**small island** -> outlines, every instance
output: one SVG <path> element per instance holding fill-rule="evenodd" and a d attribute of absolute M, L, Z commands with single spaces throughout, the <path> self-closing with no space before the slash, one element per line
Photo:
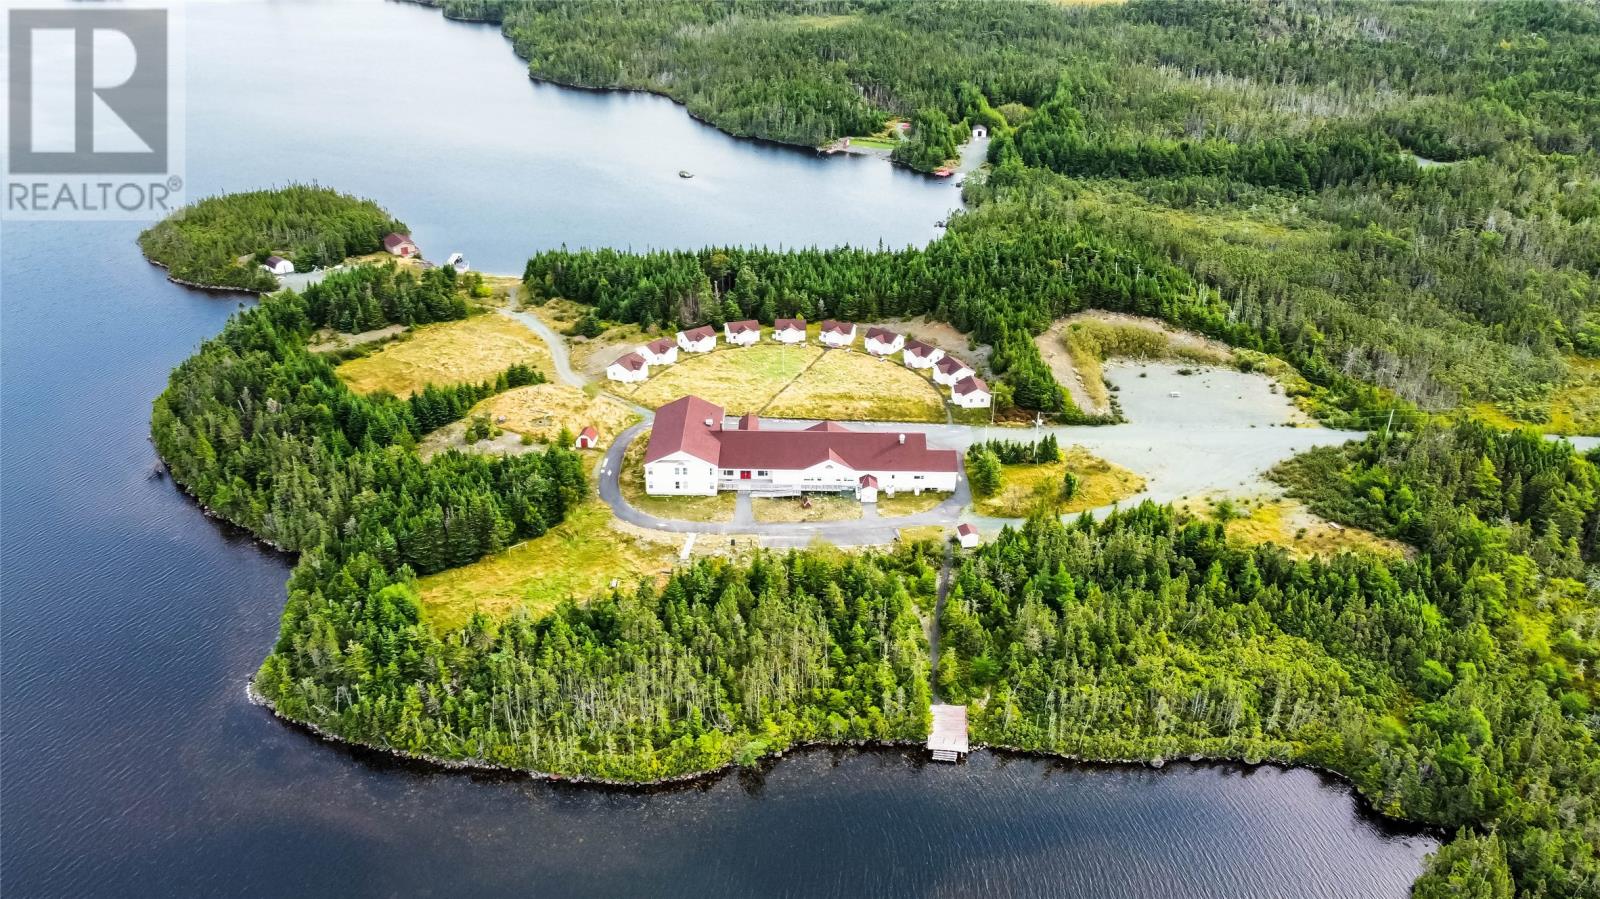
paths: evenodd
<path fill-rule="evenodd" d="M 190 286 L 256 292 L 275 291 L 279 286 L 275 275 L 336 265 L 347 258 L 383 250 L 386 235 L 407 233 L 406 227 L 375 203 L 318 186 L 294 184 L 283 188 L 230 194 L 208 198 L 176 212 L 139 235 L 139 245 L 148 260 L 167 269 L 170 279 Z"/>

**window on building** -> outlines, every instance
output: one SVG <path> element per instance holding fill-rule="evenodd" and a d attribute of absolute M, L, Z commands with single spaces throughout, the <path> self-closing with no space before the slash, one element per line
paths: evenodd
<path fill-rule="evenodd" d="M 767 477 L 771 475 L 770 470 L 757 470 L 757 476 Z"/>

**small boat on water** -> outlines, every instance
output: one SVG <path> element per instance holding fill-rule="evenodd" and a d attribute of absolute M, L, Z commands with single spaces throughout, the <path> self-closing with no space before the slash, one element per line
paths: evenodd
<path fill-rule="evenodd" d="M 685 179 L 690 179 L 694 177 L 693 173 L 686 170 L 680 170 L 678 173 L 679 177 Z"/>

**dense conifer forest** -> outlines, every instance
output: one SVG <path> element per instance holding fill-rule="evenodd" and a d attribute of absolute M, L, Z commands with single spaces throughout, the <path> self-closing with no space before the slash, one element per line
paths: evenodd
<path fill-rule="evenodd" d="M 919 123 L 913 134 L 936 134 L 935 121 L 990 127 L 993 176 L 968 183 L 969 212 L 927 250 L 829 257 L 824 278 L 799 253 L 769 260 L 712 249 L 697 254 L 707 282 L 682 257 L 657 256 L 625 276 L 578 257 L 583 299 L 624 321 L 694 324 L 731 313 L 725 290 L 743 315 L 789 314 L 820 306 L 829 314 L 931 312 L 997 346 L 997 361 L 1023 407 L 1051 410 L 1065 406 L 1027 340 L 1055 316 L 1091 306 L 1145 312 L 1287 358 L 1347 410 L 1491 404 L 1527 423 L 1545 422 L 1553 397 L 1573 381 L 1572 359 L 1600 354 L 1600 115 L 1592 73 L 1600 70 L 1600 15 L 1592 4 L 1311 2 L 1278 4 L 1137 2 L 1081 7 L 1028 3 L 604 3 L 500 4 L 450 1 L 448 14 L 499 20 L 537 78 L 662 91 L 728 132 L 808 144 L 878 129 L 892 115 Z M 948 151 L 914 142 L 896 156 L 925 170 L 941 163 Z M 1067 284 L 1041 286 L 1047 264 L 1067 268 Z M 1600 431 L 1600 410 L 1587 410 L 1578 427 Z M 1380 388 L 1382 396 L 1359 395 L 1344 378 Z M 541 277 L 561 262 L 546 255 L 531 272 Z"/>
<path fill-rule="evenodd" d="M 299 271 L 338 264 L 348 257 L 378 251 L 386 234 L 408 230 L 377 204 L 314 185 L 291 185 L 285 188 L 230 194 L 208 198 L 183 209 L 141 233 L 138 241 L 147 258 L 166 267 L 173 279 L 199 285 L 257 291 L 275 290 L 278 282 L 259 265 L 271 254 L 289 258 Z"/>
<path fill-rule="evenodd" d="M 315 329 L 423 323 L 468 314 L 450 274 L 354 272 L 262 301 L 176 370 L 153 412 L 153 435 L 175 478 L 217 514 L 298 553 L 280 635 L 255 684 L 280 713 L 358 742 L 431 756 L 634 782 L 745 763 L 801 740 L 917 740 L 926 734 L 929 691 L 970 705 L 975 740 L 1090 759 L 1216 757 L 1314 764 L 1344 774 L 1380 812 L 1449 828 L 1452 836 L 1416 885 L 1417 896 L 1600 896 L 1600 689 L 1600 460 L 1534 434 L 1404 414 L 1360 443 L 1306 453 L 1273 474 L 1319 515 L 1405 542 L 1411 555 L 1296 559 L 1277 547 L 1230 542 L 1223 526 L 1149 504 L 1094 522 L 1039 518 L 956 560 L 935 672 L 918 618 L 932 613 L 941 548 L 924 544 L 851 556 L 822 549 L 686 565 L 659 584 L 628 584 L 536 619 L 521 615 L 436 632 L 419 603 L 415 577 L 466 563 L 556 525 L 587 488 L 573 453 L 417 458 L 415 442 L 492 392 L 541 376 L 513 370 L 486 384 L 424 390 L 409 400 L 353 394 L 304 343 Z M 1032 343 L 1059 316 L 1092 307 L 1145 314 L 1287 360 L 1306 377 L 1317 409 L 1334 424 L 1372 425 L 1393 409 L 1447 411 L 1483 401 L 1537 424 L 1580 357 L 1600 355 L 1600 15 L 1591 3 L 1137 3 L 1081 8 L 1022 3 L 447 3 L 447 14 L 500 21 L 535 76 L 577 84 L 659 90 L 726 131 L 810 145 L 903 118 L 916 122 L 900 162 L 931 168 L 974 123 L 991 128 L 990 172 L 967 183 L 970 208 L 927 248 L 537 253 L 524 271 L 529 297 L 575 299 L 600 319 L 669 327 L 742 318 L 936 316 L 993 346 L 992 366 L 1022 407 L 1077 416 Z"/>

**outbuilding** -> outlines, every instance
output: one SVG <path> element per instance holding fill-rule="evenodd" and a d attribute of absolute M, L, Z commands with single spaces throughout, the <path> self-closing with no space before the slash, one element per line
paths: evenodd
<path fill-rule="evenodd" d="M 943 350 L 917 340 L 908 340 L 903 347 L 903 360 L 906 367 L 913 369 L 927 369 L 933 367 L 936 362 L 945 355 Z"/>
<path fill-rule="evenodd" d="M 409 235 L 396 232 L 387 235 L 383 240 L 384 249 L 393 255 L 404 258 L 416 257 L 420 251 Z"/>
<path fill-rule="evenodd" d="M 879 481 L 877 477 L 871 474 L 864 474 L 859 478 L 857 490 L 857 499 L 864 504 L 871 504 L 876 503 L 879 486 Z"/>
<path fill-rule="evenodd" d="M 647 379 L 649 374 L 648 363 L 642 354 L 636 351 L 625 354 L 617 359 L 607 367 L 606 373 L 609 380 L 624 383 L 639 383 Z"/>
<path fill-rule="evenodd" d="M 725 337 L 729 344 L 737 346 L 751 346 L 759 340 L 761 327 L 759 322 L 754 320 L 745 320 L 726 323 L 724 327 Z"/>
<path fill-rule="evenodd" d="M 867 329 L 864 346 L 868 353 L 880 356 L 887 356 L 901 350 L 905 344 L 904 336 L 885 328 L 875 326 Z"/>
<path fill-rule="evenodd" d="M 596 447 L 598 443 L 598 433 L 596 427 L 589 425 L 583 428 L 578 435 L 574 445 L 576 449 L 591 449 Z"/>
<path fill-rule="evenodd" d="M 957 358 L 949 355 L 944 355 L 934 363 L 933 379 L 936 383 L 946 386 L 952 387 L 961 380 L 975 374 L 973 369 Z"/>
<path fill-rule="evenodd" d="M 974 375 L 969 375 L 956 383 L 952 389 L 952 401 L 955 405 L 965 408 L 987 408 L 991 406 L 992 396 L 984 381 Z"/>
<path fill-rule="evenodd" d="M 799 344 L 804 342 L 806 338 L 806 321 L 802 318 L 780 318 L 775 320 L 772 336 L 776 342 L 787 344 Z"/>
<path fill-rule="evenodd" d="M 649 365 L 670 365 L 676 363 L 679 346 L 670 338 L 663 337 L 652 341 L 640 347 L 639 352 Z"/>
<path fill-rule="evenodd" d="M 821 323 L 819 337 L 822 344 L 835 348 L 847 347 L 854 342 L 856 335 L 856 326 L 852 323 L 828 319 Z"/>
<path fill-rule="evenodd" d="M 678 332 L 676 338 L 678 345 L 683 351 L 693 353 L 702 353 L 709 352 L 715 348 L 716 338 L 716 331 L 711 325 L 706 325 Z"/>
<path fill-rule="evenodd" d="M 270 273 L 274 275 L 284 275 L 293 273 L 295 269 L 292 262 L 280 256 L 274 255 L 268 257 L 262 267 Z"/>
<path fill-rule="evenodd" d="M 974 526 L 968 523 L 962 523 L 957 527 L 956 532 L 959 545 L 963 548 L 971 549 L 977 547 L 980 542 L 980 537 L 978 532 Z"/>

